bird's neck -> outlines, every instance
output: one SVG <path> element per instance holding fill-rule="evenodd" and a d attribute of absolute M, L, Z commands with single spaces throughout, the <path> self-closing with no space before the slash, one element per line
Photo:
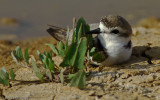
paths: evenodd
<path fill-rule="evenodd" d="M 107 48 L 111 46 L 121 46 L 119 45 L 123 46 L 127 44 L 131 39 L 131 37 L 121 37 L 115 36 L 111 34 L 102 34 L 98 35 L 98 37 L 101 43 L 104 48 Z"/>

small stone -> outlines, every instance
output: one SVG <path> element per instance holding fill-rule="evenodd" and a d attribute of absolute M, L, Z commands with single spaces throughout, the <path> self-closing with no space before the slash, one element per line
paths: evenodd
<path fill-rule="evenodd" d="M 116 77 L 119 78 L 120 76 L 119 72 L 118 74 L 117 72 Z"/>
<path fill-rule="evenodd" d="M 105 100 L 118 100 L 116 97 L 108 94 L 105 95 L 100 99 Z"/>
<path fill-rule="evenodd" d="M 29 68 L 22 68 L 18 69 L 15 73 L 16 75 L 15 79 L 17 80 L 26 81 L 35 81 L 40 79 L 35 75 L 35 74 L 33 70 L 34 69 L 27 67 Z"/>
<path fill-rule="evenodd" d="M 122 74 L 121 77 L 123 79 L 127 79 L 128 78 L 128 74 Z"/>
<path fill-rule="evenodd" d="M 160 84 L 160 80 L 156 81 L 154 81 L 153 84 L 155 86 L 159 86 Z"/>
<path fill-rule="evenodd" d="M 149 75 L 147 78 L 146 82 L 148 83 L 154 81 L 154 76 L 153 75 Z"/>
<path fill-rule="evenodd" d="M 60 56 L 56 56 L 52 58 L 54 61 L 54 62 L 58 67 L 62 62 L 63 60 Z"/>
<path fill-rule="evenodd" d="M 93 86 L 90 84 L 87 85 L 88 89 L 89 88 Z"/>
<path fill-rule="evenodd" d="M 160 88 L 157 89 L 153 92 L 158 93 L 160 94 Z"/>
<path fill-rule="evenodd" d="M 104 91 L 101 89 L 102 90 L 98 90 L 96 93 L 96 95 L 104 95 Z"/>
<path fill-rule="evenodd" d="M 93 96 L 97 93 L 94 91 L 89 91 L 88 95 L 91 96 Z"/>

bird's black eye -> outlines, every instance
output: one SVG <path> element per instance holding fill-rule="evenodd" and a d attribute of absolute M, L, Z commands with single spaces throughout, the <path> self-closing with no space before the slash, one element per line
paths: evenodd
<path fill-rule="evenodd" d="M 116 30 L 112 30 L 111 33 L 118 34 L 119 32 L 119 30 L 115 29 Z"/>

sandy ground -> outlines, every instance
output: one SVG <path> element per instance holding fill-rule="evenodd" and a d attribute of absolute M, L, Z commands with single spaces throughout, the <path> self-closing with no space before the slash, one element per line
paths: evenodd
<path fill-rule="evenodd" d="M 31 81 L 33 82 L 11 82 L 11 87 L 0 85 L 1 93 L 1 99 L 12 99 L 19 100 L 17 99 L 42 100 L 160 100 L 160 28 L 160 21 L 155 19 L 149 19 L 139 22 L 141 23 L 133 28 L 133 35 L 132 39 L 133 43 L 133 53 L 131 59 L 123 65 L 119 65 L 110 67 L 105 66 L 105 67 L 92 67 L 92 73 L 87 79 L 87 83 L 86 88 L 82 90 L 72 87 L 58 83 L 43 83 L 35 82 L 33 81 L 38 80 L 33 71 L 32 68 L 26 68 L 22 66 L 18 65 L 13 61 L 11 56 L 11 52 L 15 47 L 19 45 L 23 49 L 30 46 L 29 53 L 30 55 L 34 55 L 38 61 L 38 57 L 35 50 L 40 50 L 41 52 L 51 50 L 43 44 L 48 43 L 56 44 L 55 38 L 47 37 L 12 42 L 10 41 L 0 41 L 0 66 L 4 66 L 8 70 L 13 68 L 16 73 L 16 80 Z M 153 24 L 147 24 L 151 22 Z"/>

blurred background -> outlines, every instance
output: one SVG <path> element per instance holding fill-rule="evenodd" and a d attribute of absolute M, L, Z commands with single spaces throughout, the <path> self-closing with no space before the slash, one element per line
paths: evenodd
<path fill-rule="evenodd" d="M 47 24 L 49 24 L 61 27 L 66 28 L 67 26 L 72 27 L 72 18 L 74 17 L 78 18 L 82 16 L 84 17 L 87 23 L 98 23 L 101 17 L 110 14 L 120 15 L 126 18 L 131 24 L 131 25 L 135 25 L 137 22 L 143 18 L 154 16 L 155 17 L 160 17 L 159 7 L 160 1 L 160 0 L 106 0 L 87 0 L 89 1 L 83 0 L 31 0 L 0 0 L 0 40 L 6 40 L 4 39 L 13 40 L 20 40 L 35 37 L 45 36 L 49 36 L 46 30 L 48 28 Z"/>

